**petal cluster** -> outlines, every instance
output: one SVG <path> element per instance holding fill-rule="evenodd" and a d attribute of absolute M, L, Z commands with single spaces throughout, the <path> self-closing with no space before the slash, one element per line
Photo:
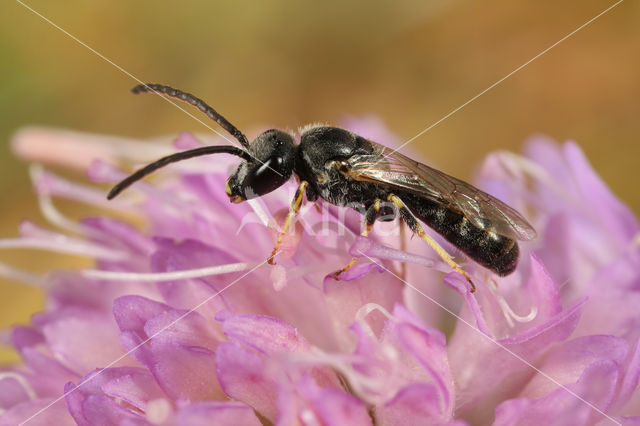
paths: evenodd
<path fill-rule="evenodd" d="M 55 229 L 47 230 L 25 221 L 20 228 L 21 238 L 4 240 L 4 246 L 59 251 L 91 258 L 95 266 L 82 271 L 54 271 L 41 278 L 2 264 L 1 273 L 45 288 L 48 299 L 47 309 L 11 331 L 10 342 L 21 355 L 24 364 L 0 369 L 0 423 L 163 425 L 222 424 L 332 425 L 469 424 L 640 424 L 640 253 L 639 224 L 633 213 L 602 183 L 575 142 L 559 144 L 541 137 L 529 141 L 522 156 L 500 152 L 489 155 L 477 175 L 476 184 L 526 214 L 538 231 L 539 239 L 521 244 L 521 262 L 515 273 L 501 279 L 469 261 L 466 268 L 479 287 L 472 295 L 463 276 L 450 271 L 420 239 L 398 231 L 397 223 L 377 223 L 371 237 L 359 237 L 361 217 L 357 212 L 328 205 L 305 204 L 274 265 L 265 264 L 295 189 L 294 182 L 250 203 L 230 204 L 223 185 L 233 167 L 225 158 L 199 158 L 161 172 L 155 182 L 139 182 L 114 202 L 106 203 L 101 183 L 114 183 L 126 175 L 113 164 L 151 160 L 167 153 L 167 145 L 153 144 L 144 147 L 133 141 L 29 128 L 16 136 L 17 153 L 30 158 L 41 141 L 85 147 L 86 158 L 74 157 L 71 166 L 86 169 L 92 184 L 74 183 L 42 168 L 33 168 L 34 187 L 44 214 Z M 54 200 L 65 198 L 112 211 L 116 214 L 72 221 L 55 208 Z M 371 139 L 389 142 L 393 137 L 374 119 L 348 121 L 346 126 Z M 362 258 L 341 282 L 333 279 L 331 274 L 346 264 L 353 254 Z M 202 143 L 186 132 L 174 142 L 178 149 L 194 148 Z M 67 162 L 52 152 L 46 161 Z"/>

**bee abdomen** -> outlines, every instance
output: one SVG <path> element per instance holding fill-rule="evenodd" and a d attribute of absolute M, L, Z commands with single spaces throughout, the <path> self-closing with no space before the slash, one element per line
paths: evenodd
<path fill-rule="evenodd" d="M 483 230 L 474 225 L 464 216 L 444 206 L 431 201 L 408 194 L 404 194 L 401 198 L 416 217 L 444 237 L 448 241 L 478 263 L 502 276 L 512 273 L 517 265 L 519 254 L 519 249 L 515 240 L 498 234 L 490 230 Z"/>

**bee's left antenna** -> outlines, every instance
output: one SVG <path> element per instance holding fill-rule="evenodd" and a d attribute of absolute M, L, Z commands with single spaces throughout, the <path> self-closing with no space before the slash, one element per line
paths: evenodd
<path fill-rule="evenodd" d="M 225 153 L 238 156 L 247 161 L 251 161 L 251 156 L 246 152 L 239 148 L 232 146 L 206 146 L 184 151 L 183 151 L 161 158 L 154 162 L 147 165 L 133 173 L 113 187 L 107 195 L 107 199 L 111 200 L 130 185 L 148 175 L 154 171 L 171 163 L 198 156 L 220 153 Z"/>
<path fill-rule="evenodd" d="M 249 150 L 249 142 L 245 135 L 225 118 L 202 100 L 193 95 L 171 87 L 163 85 L 151 83 L 137 85 L 130 90 L 135 94 L 149 92 L 153 92 L 175 98 L 191 104 L 199 109 L 216 122 L 231 135 L 238 140 L 245 149 Z"/>

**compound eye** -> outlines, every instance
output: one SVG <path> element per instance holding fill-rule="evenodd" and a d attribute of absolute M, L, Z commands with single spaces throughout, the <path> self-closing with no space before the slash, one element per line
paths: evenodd
<path fill-rule="evenodd" d="M 291 165 L 286 164 L 285 159 L 280 156 L 273 156 L 263 163 L 259 164 L 248 173 L 243 183 L 244 191 L 247 199 L 252 198 L 266 194 L 276 189 L 285 183 L 290 177 L 293 171 Z"/>

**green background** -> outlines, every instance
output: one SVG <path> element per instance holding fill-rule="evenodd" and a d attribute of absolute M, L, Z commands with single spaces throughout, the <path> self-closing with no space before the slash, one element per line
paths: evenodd
<path fill-rule="evenodd" d="M 27 4 L 143 81 L 166 83 L 194 93 L 207 100 L 243 130 L 261 124 L 292 128 L 316 121 L 335 123 L 347 115 L 376 114 L 403 140 L 414 136 L 614 3 L 597 0 L 560 2 L 538 1 L 303 1 L 237 2 L 77 1 L 57 2 L 33 0 Z M 627 0 L 412 143 L 410 149 L 445 171 L 467 180 L 483 156 L 494 149 L 520 150 L 525 137 L 543 132 L 559 140 L 578 140 L 597 170 L 620 197 L 639 212 L 638 170 L 640 122 L 640 2 Z M 136 82 L 15 1 L 3 1 L 0 25 L 0 236 L 15 237 L 18 222 L 25 217 L 41 223 L 24 164 L 12 157 L 8 144 L 13 132 L 22 126 L 37 124 L 92 132 L 140 137 L 174 134 L 181 130 L 206 131 L 199 123 L 159 99 L 134 97 L 128 91 Z M 44 303 L 38 290 L 0 278 L 0 326 L 26 321 Z M 0 260 L 37 272 L 82 264 L 78 259 L 34 251 L 1 251 Z M 10 352 L 3 352 L 0 359 L 12 359 Z"/>

